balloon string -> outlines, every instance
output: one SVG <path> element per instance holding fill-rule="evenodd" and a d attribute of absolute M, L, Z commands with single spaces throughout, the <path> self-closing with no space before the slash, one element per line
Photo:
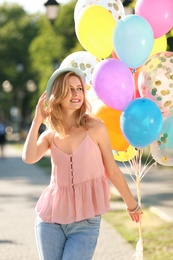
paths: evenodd
<path fill-rule="evenodd" d="M 156 165 L 155 161 L 152 165 L 149 165 L 151 166 L 147 168 L 147 169 L 142 175 L 140 179 L 142 180 L 143 178 L 150 169 L 154 166 L 156 166 Z"/>
<path fill-rule="evenodd" d="M 129 168 L 123 160 L 122 161 L 124 166 L 126 170 L 127 174 L 129 174 L 134 182 L 135 182 L 135 180 L 132 174 L 129 169 Z M 127 161 L 131 164 L 131 162 L 132 161 L 128 160 L 128 156 L 125 156 Z M 132 148 L 130 152 L 131 154 L 132 152 Z M 134 155 L 133 153 L 132 158 Z M 132 166 L 131 167 L 133 170 Z"/>
<path fill-rule="evenodd" d="M 137 192 L 138 202 L 140 206 L 141 204 L 141 189 L 140 185 L 141 187 L 140 182 L 140 173 L 139 171 L 136 177 L 136 182 Z M 142 238 L 142 234 L 141 221 L 139 223 L 139 237 Z"/>
<path fill-rule="evenodd" d="M 143 149 L 139 149 L 138 148 L 137 153 L 129 162 L 130 167 L 132 168 L 136 178 L 133 177 L 134 182 L 135 180 L 137 192 L 137 197 L 139 205 L 141 205 L 141 181 L 142 179 L 145 175 L 156 163 L 157 162 L 152 163 L 153 159 L 154 158 L 150 159 L 150 154 L 148 154 L 148 155 L 144 164 L 145 165 L 142 165 L 142 161 Z M 142 222 L 140 217 L 140 220 L 138 224 L 139 234 L 139 240 L 136 247 L 136 251 L 135 256 L 136 254 L 135 260 L 142 260 L 143 258 L 143 248 L 142 229 Z M 132 174 L 131 175 L 132 177 Z"/>
<path fill-rule="evenodd" d="M 151 149 L 147 156 L 145 163 L 146 164 L 147 164 L 151 155 Z"/>
<path fill-rule="evenodd" d="M 133 157 L 132 158 L 131 162 L 130 160 L 129 162 L 131 167 L 134 172 L 134 174 L 136 174 L 137 168 L 137 163 L 138 151 L 137 154 Z"/>
<path fill-rule="evenodd" d="M 142 165 L 142 161 L 143 149 L 139 149 L 139 168 L 138 175 L 140 176 L 141 169 Z"/>
<path fill-rule="evenodd" d="M 137 162 L 136 160 L 137 165 L 136 178 L 137 196 L 138 198 L 138 204 L 141 205 L 141 185 L 140 180 L 141 182 L 140 178 L 141 172 L 141 165 L 142 159 L 143 149 L 139 149 L 137 155 Z M 142 241 L 142 229 L 141 218 L 138 224 L 139 224 L 139 237 Z"/>
<path fill-rule="evenodd" d="M 136 182 L 136 181 L 129 169 L 129 168 L 124 161 L 123 164 L 126 169 L 126 173 L 130 175 L 133 181 Z"/>
<path fill-rule="evenodd" d="M 130 161 L 129 159 L 129 163 L 135 174 L 136 179 L 135 179 L 137 191 L 137 194 L 138 204 L 141 205 L 141 192 L 140 181 L 141 181 L 140 177 L 142 169 L 142 161 L 143 149 L 139 149 L 138 148 L 137 153 Z M 141 218 L 138 224 L 139 234 L 139 240 L 136 247 L 135 260 L 142 260 L 143 258 L 143 246 L 142 231 L 142 227 Z"/>
<path fill-rule="evenodd" d="M 149 154 L 148 152 L 148 155 L 142 170 L 141 171 L 140 176 L 140 180 L 142 180 L 142 179 L 146 174 L 152 167 L 157 165 L 158 164 L 154 161 L 153 163 L 153 159 L 152 157 L 149 161 L 149 159 L 151 155 L 151 149 Z"/>

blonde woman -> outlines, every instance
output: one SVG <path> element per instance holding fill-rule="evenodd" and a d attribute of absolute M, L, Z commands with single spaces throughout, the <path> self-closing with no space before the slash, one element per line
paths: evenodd
<path fill-rule="evenodd" d="M 37 243 L 40 260 L 83 260 L 91 260 L 95 250 L 100 228 L 101 215 L 110 209 L 109 202 L 109 196 L 108 177 L 119 192 L 127 206 L 128 212 L 133 221 L 139 222 L 142 211 L 133 196 L 122 173 L 113 158 L 110 142 L 106 128 L 103 122 L 89 115 L 90 107 L 86 99 L 86 92 L 85 77 L 81 70 L 74 68 L 63 68 L 55 71 L 50 78 L 47 85 L 46 92 L 41 95 L 38 102 L 35 115 L 28 135 L 24 145 L 22 157 L 25 163 L 31 164 L 40 160 L 49 149 L 51 156 L 52 169 L 50 183 L 41 195 L 36 205 L 37 219 L 35 229 Z M 38 137 L 39 126 L 46 120 L 47 130 Z"/>

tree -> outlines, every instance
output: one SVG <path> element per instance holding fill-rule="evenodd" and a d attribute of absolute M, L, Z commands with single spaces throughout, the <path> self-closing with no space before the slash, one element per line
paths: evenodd
<path fill-rule="evenodd" d="M 13 106 L 21 109 L 22 117 L 22 124 L 31 121 L 32 113 L 34 111 L 38 96 L 27 91 L 26 86 L 26 82 L 35 81 L 40 95 L 44 90 L 49 77 L 67 55 L 74 51 L 83 50 L 76 37 L 74 23 L 74 9 L 76 2 L 74 0 L 69 3 L 61 6 L 60 13 L 53 27 L 49 22 L 44 14 L 37 13 L 33 15 L 27 14 L 21 6 L 16 4 L 4 4 L 0 6 L 0 35 L 1 39 L 0 44 L 0 106 L 0 111 L 4 113 L 9 118 L 11 117 L 10 108 Z M 4 91 L 4 81 L 7 80 L 12 87 L 12 91 L 8 93 Z"/>
<path fill-rule="evenodd" d="M 32 105 L 31 100 L 27 97 L 30 95 L 27 91 L 26 86 L 27 81 L 32 79 L 37 84 L 37 79 L 36 75 L 32 69 L 29 57 L 28 49 L 30 44 L 32 40 L 38 33 L 37 22 L 39 16 L 35 15 L 28 15 L 23 9 L 23 8 L 16 4 L 3 4 L 0 8 L 0 39 L 1 37 L 0 46 L 0 88 L 1 96 L 0 109 L 3 114 L 10 119 L 11 115 L 10 113 L 10 109 L 12 106 L 21 109 L 22 114 L 21 118 L 25 119 L 27 116 L 27 110 L 31 109 Z M 11 83 L 12 91 L 6 94 L 4 87 L 3 82 L 7 80 Z"/>
<path fill-rule="evenodd" d="M 59 15 L 54 24 L 50 23 L 44 15 L 41 18 L 39 22 L 39 33 L 32 42 L 30 46 L 29 52 L 32 60 L 32 65 L 34 69 L 37 73 L 39 77 L 40 94 L 45 90 L 46 84 L 49 78 L 52 73 L 69 54 L 75 51 L 83 50 L 83 48 L 78 41 L 75 33 L 74 16 L 74 10 L 76 1 L 72 1 L 67 4 L 61 5 Z"/>

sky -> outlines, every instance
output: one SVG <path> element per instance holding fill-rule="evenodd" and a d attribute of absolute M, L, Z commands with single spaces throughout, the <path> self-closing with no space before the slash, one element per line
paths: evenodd
<path fill-rule="evenodd" d="M 42 12 L 44 13 L 46 9 L 45 8 L 44 3 L 48 1 L 46 0 L 0 0 L 0 5 L 4 3 L 4 2 L 11 3 L 16 3 L 22 6 L 23 6 L 24 9 L 29 13 Z M 71 0 L 58 0 L 56 1 L 60 4 L 64 4 L 70 1 Z"/>

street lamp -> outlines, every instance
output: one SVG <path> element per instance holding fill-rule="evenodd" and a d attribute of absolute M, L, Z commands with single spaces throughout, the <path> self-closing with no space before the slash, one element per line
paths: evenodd
<path fill-rule="evenodd" d="M 46 12 L 47 18 L 51 21 L 49 22 L 54 23 L 55 19 L 57 18 L 60 6 L 60 4 L 55 0 L 49 0 L 44 4 L 46 7 Z"/>

